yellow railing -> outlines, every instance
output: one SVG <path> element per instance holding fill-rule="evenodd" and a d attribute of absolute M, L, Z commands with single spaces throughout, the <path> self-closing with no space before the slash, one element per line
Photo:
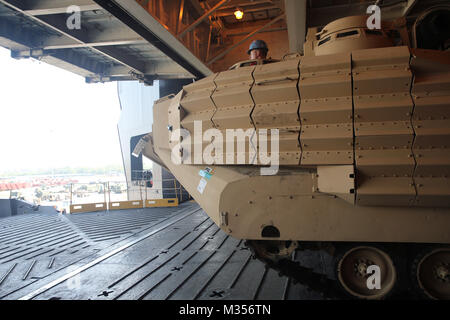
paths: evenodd
<path fill-rule="evenodd" d="M 85 194 L 92 195 L 96 191 L 79 190 L 74 191 L 75 184 L 70 184 L 70 213 L 76 213 L 102 211 L 106 211 L 130 209 L 148 208 L 153 207 L 173 207 L 178 206 L 183 197 L 183 188 L 180 184 L 177 188 L 177 183 L 175 179 L 164 179 L 166 180 L 153 181 L 152 187 L 147 187 L 147 181 L 143 180 L 140 180 L 141 183 L 135 187 L 139 187 L 138 191 L 141 199 L 137 200 L 115 201 L 111 199 L 111 190 L 112 192 L 111 182 L 106 182 L 93 184 L 89 184 L 91 187 L 92 185 L 103 186 L 98 190 L 103 190 L 103 192 L 97 191 L 97 194 L 103 193 L 103 202 L 83 203 L 74 203 L 73 199 L 74 195 L 83 198 Z M 148 199 L 148 191 L 153 191 L 157 193 L 169 192 L 174 194 L 174 198 Z M 154 182 L 161 182 L 161 184 L 168 181 L 174 184 L 173 188 L 153 188 Z M 127 193 L 131 190 L 127 187 L 122 193 Z"/>
<path fill-rule="evenodd" d="M 104 203 L 94 203 L 82 204 L 78 204 L 70 205 L 70 213 L 92 212 L 99 211 L 103 211 L 107 210 L 107 205 L 104 201 Z"/>

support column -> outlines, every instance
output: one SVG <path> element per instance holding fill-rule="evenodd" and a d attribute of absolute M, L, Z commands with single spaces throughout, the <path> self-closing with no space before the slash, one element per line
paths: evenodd
<path fill-rule="evenodd" d="M 305 41 L 306 35 L 306 20 L 307 0 L 285 0 L 285 6 L 286 18 L 288 28 L 289 46 L 289 52 L 296 52 L 303 53 L 303 46 Z"/>

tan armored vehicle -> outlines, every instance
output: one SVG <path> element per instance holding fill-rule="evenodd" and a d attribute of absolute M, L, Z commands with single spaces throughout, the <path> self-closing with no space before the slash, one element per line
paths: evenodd
<path fill-rule="evenodd" d="M 153 133 L 143 153 L 168 168 L 217 225 L 233 237 L 245 239 L 257 257 L 280 272 L 309 285 L 332 293 L 339 289 L 353 297 L 375 299 L 388 297 L 400 286 L 408 286 L 428 298 L 450 299 L 450 52 L 394 46 L 394 35 L 401 38 L 408 34 L 389 25 L 377 30 L 368 29 L 365 16 L 340 19 L 323 28 L 309 30 L 304 55 L 288 54 L 280 61 L 269 60 L 245 61 L 223 71 L 186 86 L 178 95 L 165 97 L 155 102 Z M 315 273 L 290 259 L 294 250 L 326 250 L 335 256 L 336 281 Z M 379 287 L 369 287 L 374 275 L 379 277 Z"/>

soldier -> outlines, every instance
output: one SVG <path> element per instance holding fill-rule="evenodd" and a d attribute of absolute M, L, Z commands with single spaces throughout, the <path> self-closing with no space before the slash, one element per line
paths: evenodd
<path fill-rule="evenodd" d="M 269 50 L 267 44 L 262 40 L 254 40 L 251 44 L 249 48 L 248 53 L 250 56 L 250 60 L 259 59 L 266 59 L 268 51 Z"/>

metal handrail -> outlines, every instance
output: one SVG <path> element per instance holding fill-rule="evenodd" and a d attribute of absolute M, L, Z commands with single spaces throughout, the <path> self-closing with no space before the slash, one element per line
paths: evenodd
<path fill-rule="evenodd" d="M 142 181 L 152 181 L 152 187 L 150 187 L 139 185 L 139 192 L 141 197 L 140 201 L 147 201 L 148 190 L 157 192 L 166 190 L 169 192 L 173 192 L 177 200 L 180 201 L 183 196 L 183 188 L 185 192 L 186 191 L 182 185 L 178 181 L 178 187 L 176 179 L 163 179 L 155 180 L 139 180 Z M 109 180 L 108 182 L 96 183 L 92 185 L 103 185 L 104 202 L 107 202 L 107 197 L 110 203 L 111 201 L 111 185 Z M 95 191 L 84 191 L 86 190 L 78 191 L 73 191 L 73 186 L 79 184 L 84 184 L 82 183 L 72 183 L 69 190 L 70 196 L 70 204 L 71 206 L 73 203 L 72 195 L 99 193 Z M 174 183 L 174 187 L 158 188 L 154 188 L 155 182 L 166 182 L 171 181 Z M 130 191 L 129 185 L 126 185 L 126 188 L 122 190 L 121 194 Z M 122 181 L 120 182 L 114 182 L 117 184 L 123 184 L 127 182 Z M 143 199 L 143 191 L 145 192 L 145 199 Z M 145 190 L 142 190 L 143 187 Z M 108 195 L 108 197 L 105 196 Z"/>
<path fill-rule="evenodd" d="M 57 186 L 61 188 L 64 188 L 63 193 L 59 192 L 53 192 L 52 190 L 44 191 L 48 196 L 48 200 L 52 201 L 56 200 L 56 196 L 60 195 L 62 197 L 57 201 L 66 201 L 71 205 L 81 205 L 88 203 L 81 203 L 87 200 L 86 198 L 101 202 L 110 202 L 114 199 L 125 198 L 128 200 L 130 191 L 135 191 L 136 195 L 140 194 L 140 200 L 145 201 L 152 195 L 152 190 L 155 195 L 161 195 L 166 193 L 180 201 L 187 195 L 189 198 L 189 194 L 185 189 L 176 179 L 161 179 L 155 180 L 151 179 L 153 183 L 151 187 L 145 185 L 131 186 L 129 181 L 110 181 L 90 183 L 88 182 L 74 182 Z M 87 190 L 76 190 L 79 185 L 86 185 L 89 189 Z M 155 187 L 159 183 L 163 183 L 168 187 Z M 119 186 L 121 187 L 114 190 L 119 193 L 114 193 L 113 186 Z M 9 198 L 12 198 L 12 190 L 9 190 Z M 46 198 L 40 198 L 41 201 L 47 201 Z M 172 182 L 173 186 L 170 186 L 170 182 Z M 126 201 L 124 199 L 116 201 Z M 99 200 L 102 196 L 103 200 Z M 91 188 L 95 190 L 88 190 Z"/>

